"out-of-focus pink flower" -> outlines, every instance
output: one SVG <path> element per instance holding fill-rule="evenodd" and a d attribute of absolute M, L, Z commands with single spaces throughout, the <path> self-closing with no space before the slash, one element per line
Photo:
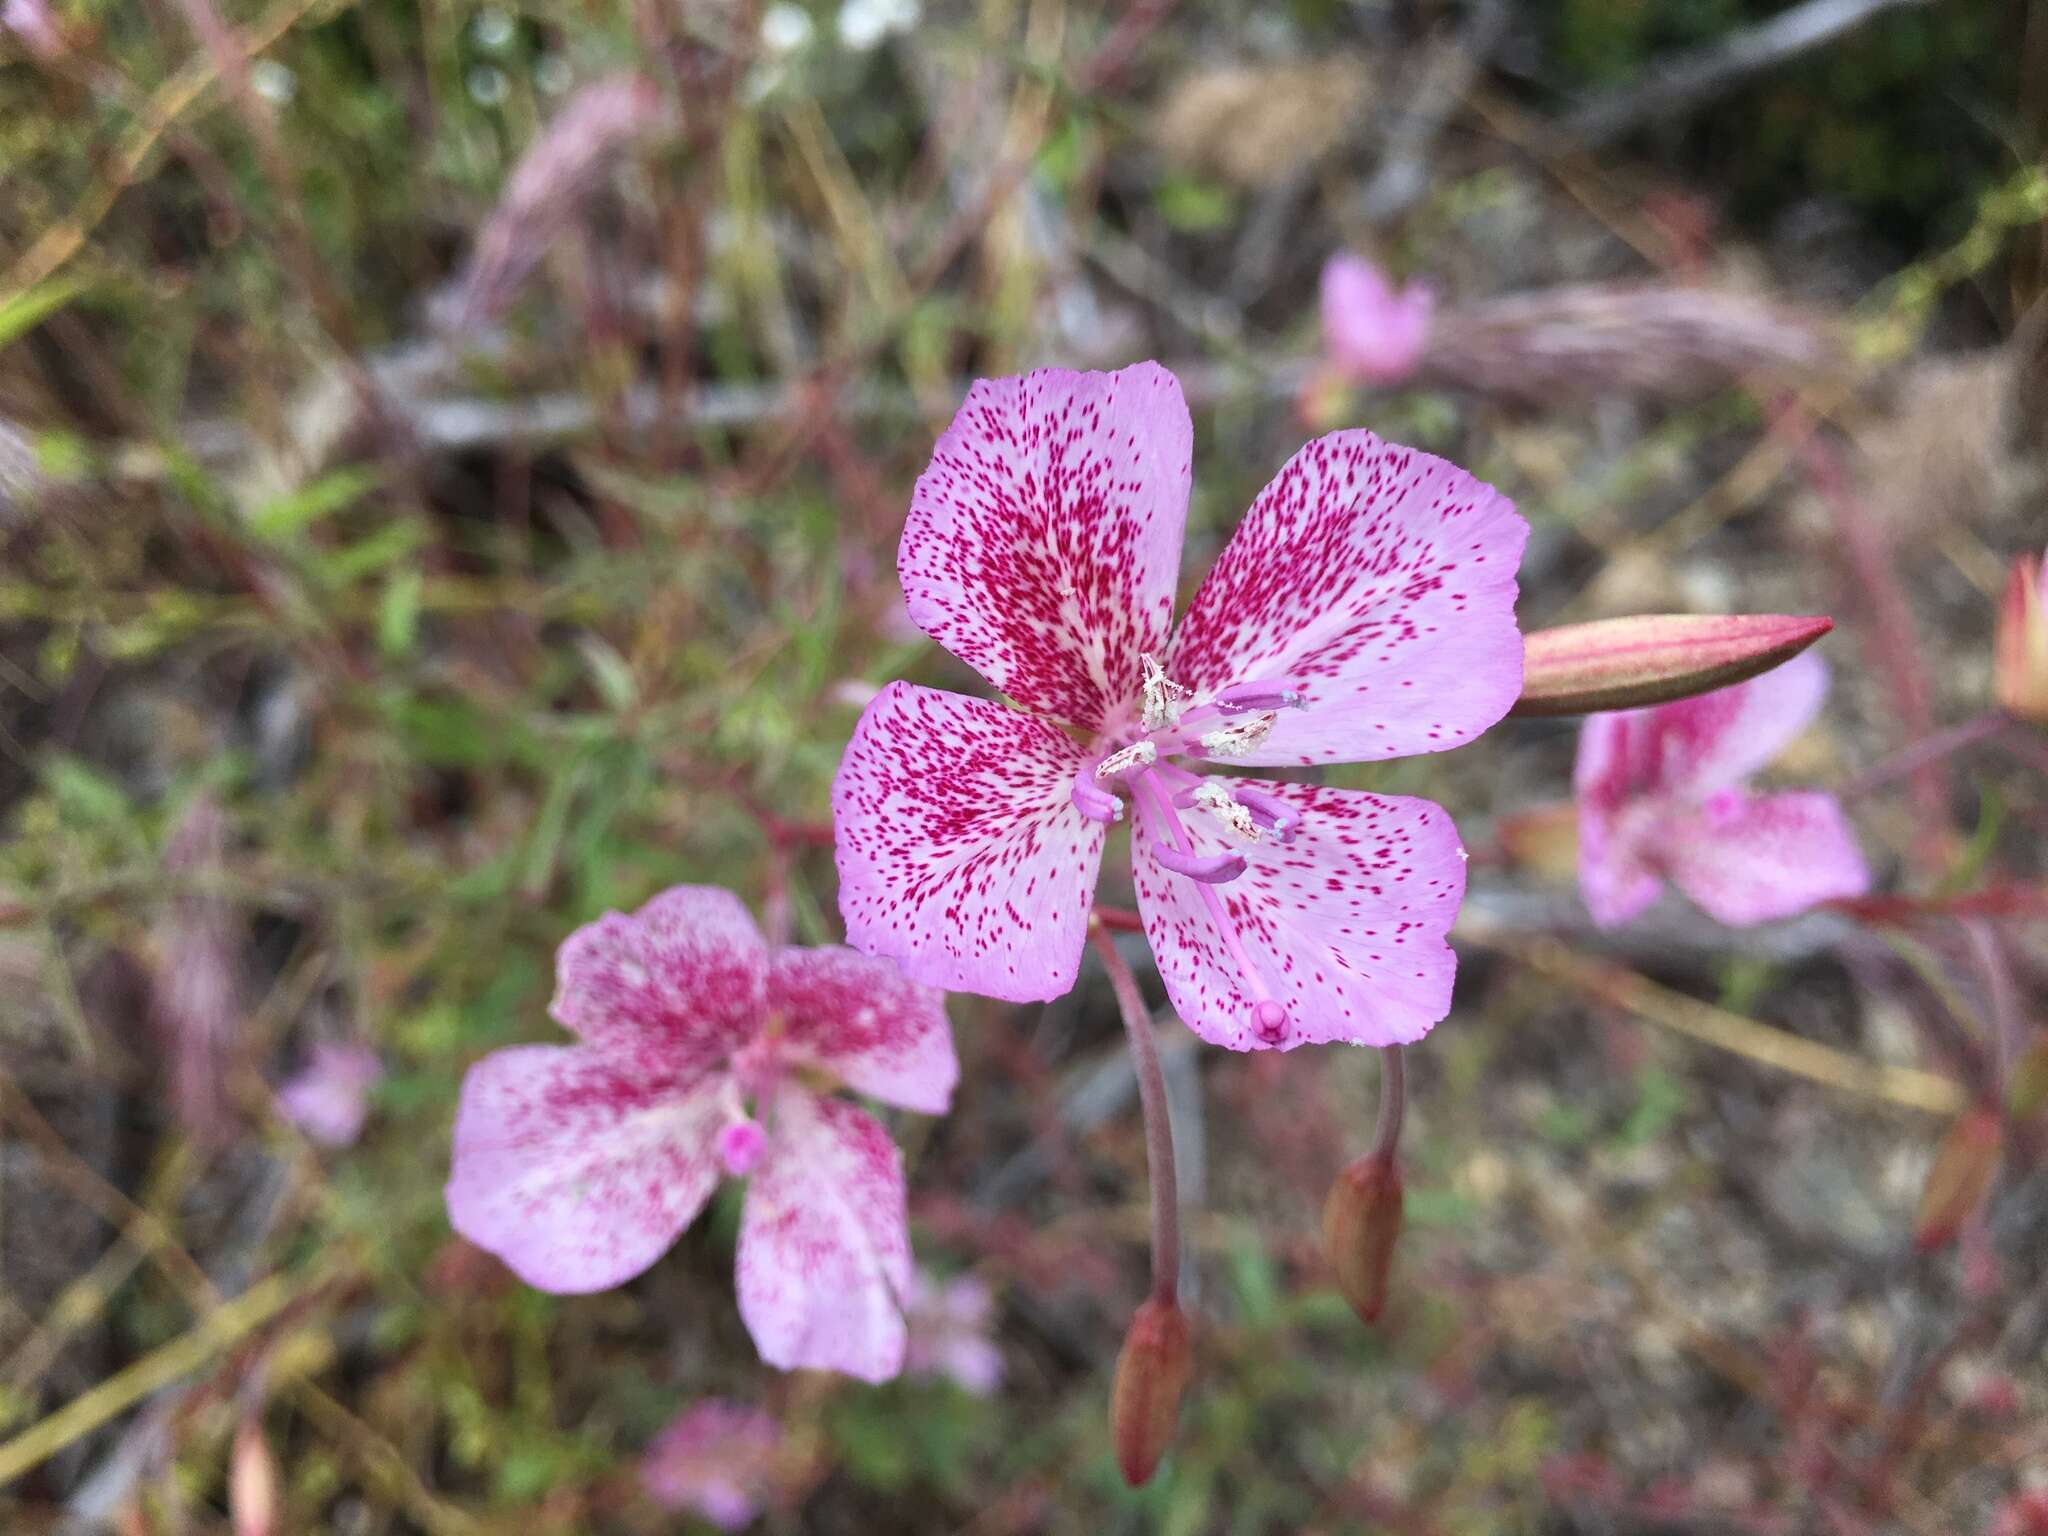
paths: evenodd
<path fill-rule="evenodd" d="M 2016 1495 L 2001 1508 L 1989 1530 L 1988 1536 L 2048 1536 L 2048 1492 L 2035 1491 Z"/>
<path fill-rule="evenodd" d="M 672 121 L 657 83 L 641 74 L 621 73 L 598 80 L 573 93 L 520 158 L 499 201 L 484 226 L 452 307 L 454 328 L 488 324 L 503 314 L 550 245 L 569 226 L 586 195 L 609 168 L 639 140 L 669 129 Z"/>
<path fill-rule="evenodd" d="M 1412 283 L 1397 290 L 1377 265 L 1346 252 L 1330 258 L 1323 270 L 1321 282 L 1321 316 L 1326 353 L 1346 377 L 1369 384 L 1391 385 L 1409 378 L 1424 355 L 1436 302 L 1434 292 L 1426 283 Z"/>
<path fill-rule="evenodd" d="M 775 1467 L 785 1445 L 781 1422 L 763 1410 L 712 1398 L 683 1411 L 651 1444 L 641 1462 L 641 1482 L 651 1498 L 670 1510 L 693 1512 L 724 1531 L 739 1531 L 754 1521 L 773 1491 Z"/>
<path fill-rule="evenodd" d="M 317 1043 L 305 1068 L 278 1089 L 277 1098 L 281 1111 L 312 1141 L 331 1147 L 349 1146 L 358 1139 L 367 1116 L 369 1092 L 383 1077 L 383 1069 L 375 1052 L 367 1046 Z"/>
<path fill-rule="evenodd" d="M 915 1275 L 906 1308 L 908 1335 L 905 1371 L 914 1376 L 948 1378 L 974 1396 L 989 1396 L 1001 1385 L 1005 1369 L 1002 1354 L 990 1337 L 995 1305 L 987 1286 L 975 1275 L 963 1275 L 942 1283 L 921 1269 Z"/>
<path fill-rule="evenodd" d="M 5 0 L 0 5 L 0 30 L 13 35 L 31 56 L 44 63 L 54 63 L 70 52 L 71 41 L 46 0 Z"/>
<path fill-rule="evenodd" d="M 456 1122 L 448 1204 L 454 1228 L 541 1290 L 588 1293 L 618 1284 L 652 1265 L 705 1205 L 723 1172 L 752 1175 L 741 1220 L 737 1269 L 739 1308 L 764 1360 L 782 1369 L 831 1369 L 876 1382 L 900 1371 L 906 1342 L 900 1306 L 912 1278 L 901 1159 L 883 1127 L 853 1104 L 813 1086 L 820 1076 L 904 1109 L 943 1114 L 958 1074 L 940 993 L 907 980 L 894 966 L 839 947 L 771 950 L 737 898 L 713 887 L 676 887 L 629 916 L 611 913 L 571 935 L 558 954 L 553 1015 L 581 1044 L 508 1048 L 483 1059 L 466 1076 Z"/>
<path fill-rule="evenodd" d="M 1826 670 L 1810 651 L 1761 676 L 1734 687 L 1646 710 L 1592 716 L 1581 733 L 1575 780 L 1579 811 L 1581 889 L 1595 922 L 1606 927 L 1626 922 L 1654 903 L 1666 878 L 1724 924 L 1741 925 L 1788 917 L 1826 900 L 1863 894 L 1869 886 L 1868 868 L 1837 800 L 1824 792 L 1804 791 L 1752 794 L 1742 782 L 1778 754 L 1816 717 L 1827 687 Z"/>
<path fill-rule="evenodd" d="M 1021 1001 L 1055 998 L 1074 984 L 1108 826 L 1135 805 L 1134 876 L 1146 930 L 1175 1010 L 1202 1039 L 1237 1050 L 1337 1041 L 1381 1045 L 1417 1039 L 1447 1012 L 1455 959 L 1445 940 L 1464 893 L 1464 854 L 1447 813 L 1426 800 L 1195 771 L 1187 767 L 1313 765 L 1437 752 L 1473 739 L 1513 705 L 1523 676 L 1514 578 L 1528 529 L 1506 498 L 1449 463 L 1354 430 L 1319 437 L 1296 454 L 1258 497 L 1173 633 L 1172 612 L 1191 477 L 1192 424 L 1176 378 L 1152 362 L 1105 375 L 1051 370 L 975 384 L 918 483 L 898 556 L 911 618 L 1022 708 L 894 682 L 862 714 L 833 785 L 837 862 L 849 941 L 927 983 Z"/>
<path fill-rule="evenodd" d="M 2048 725 L 2048 565 L 2029 554 L 2014 560 L 1998 616 L 1994 655 L 1994 694 L 1999 707 L 2016 718 Z"/>
<path fill-rule="evenodd" d="M 170 1061 L 172 1105 L 186 1128 L 196 1136 L 219 1140 L 231 1126 L 224 1089 L 229 1075 L 229 1056 L 241 1023 L 241 977 L 231 914 L 218 890 L 184 890 L 173 897 L 158 936 L 151 1000 L 152 1018 Z M 227 822 L 217 802 L 208 795 L 193 799 L 167 841 L 162 862 L 167 875 L 191 878 L 196 886 L 221 877 Z"/>

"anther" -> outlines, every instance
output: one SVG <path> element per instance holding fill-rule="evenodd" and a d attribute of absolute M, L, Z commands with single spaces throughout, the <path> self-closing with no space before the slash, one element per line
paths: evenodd
<path fill-rule="evenodd" d="M 1178 722 L 1184 700 L 1190 695 L 1190 690 L 1168 679 L 1159 664 L 1151 655 L 1141 653 L 1140 660 L 1145 673 L 1141 695 L 1141 725 L 1149 732 Z"/>
<path fill-rule="evenodd" d="M 1108 756 L 1097 765 L 1094 771 L 1097 778 L 1108 779 L 1136 768 L 1150 767 L 1158 758 L 1158 749 L 1150 739 L 1141 739 Z"/>
<path fill-rule="evenodd" d="M 1162 841 L 1153 845 L 1152 852 L 1161 864 L 1168 869 L 1205 884 L 1220 884 L 1235 880 L 1246 872 L 1247 862 L 1242 855 L 1228 851 L 1206 855 L 1191 854 Z"/>
<path fill-rule="evenodd" d="M 1199 739 L 1199 746 L 1205 754 L 1212 757 L 1231 758 L 1242 756 L 1254 749 L 1270 734 L 1277 719 L 1277 713 L 1266 711 L 1233 721 L 1203 734 Z"/>
<path fill-rule="evenodd" d="M 1300 825 L 1300 814 L 1291 804 L 1268 792 L 1240 782 L 1234 797 L 1258 827 L 1270 831 L 1281 843 L 1291 843 Z"/>
<path fill-rule="evenodd" d="M 1204 781 L 1191 792 L 1191 804 L 1206 811 L 1231 831 L 1249 840 L 1257 840 L 1259 827 L 1249 807 L 1233 797 L 1222 785 L 1213 781 Z"/>

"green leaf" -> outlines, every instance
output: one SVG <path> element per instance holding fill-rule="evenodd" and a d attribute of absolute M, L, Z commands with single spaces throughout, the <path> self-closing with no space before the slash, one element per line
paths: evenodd
<path fill-rule="evenodd" d="M 255 509 L 248 516 L 249 529 L 259 537 L 272 542 L 283 542 L 301 533 L 316 523 L 349 507 L 378 484 L 378 475 L 372 470 L 357 465 L 336 470 Z"/>
<path fill-rule="evenodd" d="M 48 280 L 0 301 L 0 348 L 4 348 L 80 295 L 87 286 L 83 280 L 74 278 Z"/>
<path fill-rule="evenodd" d="M 1236 214 L 1236 199 L 1228 189 L 1220 185 L 1187 177 L 1170 177 L 1160 183 L 1155 192 L 1155 205 L 1161 217 L 1175 230 L 1185 233 L 1200 233 L 1218 230 L 1232 223 Z"/>

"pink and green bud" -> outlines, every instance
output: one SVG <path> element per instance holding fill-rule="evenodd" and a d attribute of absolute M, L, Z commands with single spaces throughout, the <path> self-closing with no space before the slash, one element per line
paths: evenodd
<path fill-rule="evenodd" d="M 2041 559 L 2027 555 L 2014 560 L 1998 616 L 1994 653 L 1994 695 L 1999 708 L 2015 718 L 2048 725 L 2048 574 Z"/>
<path fill-rule="evenodd" d="M 1927 1175 L 1916 1219 L 1915 1246 L 1925 1253 L 1939 1248 L 1953 1240 L 1966 1222 L 1982 1207 L 2001 1159 L 2002 1131 L 1996 1111 L 1981 1106 L 1963 1113 L 1951 1126 Z"/>
<path fill-rule="evenodd" d="M 1761 615 L 1644 615 L 1567 626 L 1526 634 L 1523 691 L 1510 713 L 1527 716 L 1562 716 L 1631 709 L 1679 700 L 1727 687 L 1765 673 L 1799 654 L 1833 627 L 1831 618 L 1819 616 Z"/>
<path fill-rule="evenodd" d="M 1323 1219 L 1325 1249 L 1340 1289 L 1356 1313 L 1368 1325 L 1376 1322 L 1384 1309 L 1395 1250 L 1402 1224 L 1404 1201 L 1403 1179 L 1397 1158 L 1391 1151 L 1371 1153 L 1356 1160 L 1337 1176 L 1326 1200 Z"/>
<path fill-rule="evenodd" d="M 1189 1323 L 1175 1301 L 1153 1296 L 1136 1311 L 1119 1356 L 1112 1393 L 1111 1414 L 1112 1441 L 1120 1470 L 1129 1485 L 1136 1488 L 1148 1482 L 1175 1433 L 1181 1400 L 1191 1374 L 1192 1359 Z"/>

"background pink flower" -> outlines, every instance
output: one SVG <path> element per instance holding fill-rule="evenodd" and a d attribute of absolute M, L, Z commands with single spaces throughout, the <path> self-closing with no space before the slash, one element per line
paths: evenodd
<path fill-rule="evenodd" d="M 368 1094 L 384 1073 L 375 1051 L 366 1046 L 317 1043 L 305 1068 L 277 1090 L 278 1107 L 310 1140 L 332 1147 L 350 1146 L 359 1136 L 368 1113 Z"/>
<path fill-rule="evenodd" d="M 752 1176 L 741 1220 L 737 1273 L 740 1310 L 764 1360 L 781 1368 L 833 1369 L 874 1381 L 896 1375 L 905 1349 L 900 1303 L 911 1277 L 902 1163 L 884 1128 L 858 1107 L 810 1086 L 817 1074 L 901 1108 L 942 1114 L 958 1073 L 940 995 L 905 979 L 893 966 L 840 948 L 770 950 L 739 900 L 721 889 L 678 886 L 629 916 L 611 913 L 571 935 L 558 954 L 554 1017 L 582 1038 L 579 1046 L 515 1046 L 479 1061 L 464 1081 L 447 1196 L 453 1226 L 540 1289 L 582 1293 L 616 1285 L 649 1267 L 707 1203 L 723 1172 Z"/>
<path fill-rule="evenodd" d="M 1426 284 L 1412 283 L 1398 290 L 1375 264 L 1349 253 L 1340 253 L 1326 262 L 1321 279 L 1321 313 L 1324 344 L 1328 355 L 1346 377 L 1370 384 L 1395 384 L 1409 377 L 1425 353 L 1435 305 L 1434 291 Z"/>
<path fill-rule="evenodd" d="M 1239 1050 L 1337 1040 L 1380 1045 L 1417 1039 L 1447 1011 L 1455 960 L 1444 940 L 1464 891 L 1464 855 L 1447 814 L 1427 801 L 1196 772 L 1186 765 L 1273 766 L 1373 760 L 1446 749 L 1470 740 L 1504 715 L 1520 688 L 1522 648 L 1512 609 L 1526 526 L 1500 494 L 1448 463 L 1353 430 L 1316 439 L 1296 454 L 1258 497 L 1173 632 L 1173 598 L 1191 475 L 1192 424 L 1175 377 L 1153 363 L 1103 375 L 1050 370 L 975 385 L 917 486 L 898 557 L 911 617 L 1023 709 L 897 683 L 885 688 L 860 719 L 833 786 L 838 864 L 849 941 L 926 982 L 1019 1001 L 1056 997 L 1073 985 L 1108 825 L 1135 805 L 1134 866 L 1144 923 L 1176 1011 L 1204 1039 Z"/>
<path fill-rule="evenodd" d="M 695 1513 L 726 1532 L 740 1530 L 753 1522 L 773 1492 L 775 1466 L 784 1449 L 785 1437 L 781 1423 L 766 1411 L 720 1399 L 707 1399 L 682 1412 L 650 1445 L 641 1463 L 641 1482 L 651 1498 L 668 1509 Z"/>
<path fill-rule="evenodd" d="M 1647 710 L 1591 716 L 1582 730 L 1575 777 L 1579 814 L 1579 865 L 1582 894 L 1595 921 L 1605 927 L 1626 922 L 1653 904 L 1667 878 L 1714 918 L 1736 926 L 1787 917 L 1828 899 L 1859 895 L 1869 888 L 1869 871 L 1837 800 L 1819 791 L 1752 794 L 1742 784 L 1808 726 L 1821 706 L 1827 683 L 1824 665 L 1809 651 L 1771 672 L 1738 686 Z"/>
<path fill-rule="evenodd" d="M 992 1337 L 995 1319 L 994 1299 L 982 1279 L 969 1273 L 943 1282 L 921 1269 L 915 1273 L 906 1309 L 908 1337 L 904 1371 L 913 1376 L 946 1377 L 974 1396 L 990 1396 L 1001 1385 L 1005 1369 L 1002 1353 Z"/>

